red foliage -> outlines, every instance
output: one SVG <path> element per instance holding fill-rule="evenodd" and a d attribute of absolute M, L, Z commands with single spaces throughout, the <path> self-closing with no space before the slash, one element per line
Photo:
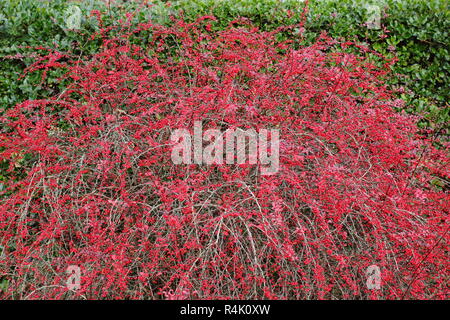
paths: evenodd
<path fill-rule="evenodd" d="M 295 48 L 293 43 L 276 43 L 274 33 L 263 33 L 250 27 L 211 32 L 206 18 L 191 25 L 179 21 L 169 28 L 148 24 L 113 36 L 104 30 L 102 51 L 83 61 L 54 51 L 29 69 L 64 68 L 71 83 L 64 92 L 47 100 L 24 101 L 4 114 L 0 134 L 0 158 L 8 160 L 10 177 L 1 201 L 0 244 L 5 248 L 0 271 L 10 282 L 3 298 L 184 298 L 203 299 L 226 298 L 248 299 L 381 298 L 445 298 L 448 293 L 449 265 L 448 253 L 449 195 L 429 182 L 437 177 L 449 178 L 448 155 L 434 148 L 431 141 L 417 135 L 414 117 L 393 111 L 403 103 L 394 99 L 382 81 L 388 67 L 378 68 L 362 54 L 345 53 L 352 43 L 341 43 L 324 36 L 312 46 Z M 276 175 L 262 176 L 256 165 L 174 165 L 171 161 L 170 133 L 177 128 L 192 128 L 194 121 L 202 120 L 204 128 L 280 128 L 280 170 Z M 79 265 L 82 271 L 81 288 L 74 293 L 65 287 L 67 265 Z M 381 268 L 381 291 L 366 288 L 365 268 L 374 264 Z M 131 40 L 149 33 L 149 47 L 139 47 Z"/>

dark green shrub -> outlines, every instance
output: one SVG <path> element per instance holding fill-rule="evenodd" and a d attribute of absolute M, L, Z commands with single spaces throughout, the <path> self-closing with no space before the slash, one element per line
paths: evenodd
<path fill-rule="evenodd" d="M 35 0 L 13 0 L 3 2 L 0 6 L 0 93 L 0 103 L 6 108 L 26 99 L 34 99 L 46 96 L 65 86 L 58 79 L 59 74 L 50 72 L 45 82 L 41 82 L 41 74 L 37 72 L 18 80 L 19 75 L 33 60 L 29 56 L 33 51 L 25 46 L 56 47 L 62 51 L 81 56 L 93 54 L 98 46 L 87 41 L 86 35 L 97 28 L 97 20 L 89 14 L 94 9 L 102 12 L 105 25 L 119 24 L 127 12 L 136 12 L 132 19 L 134 23 L 146 22 L 150 20 L 165 24 L 171 24 L 170 15 L 177 15 L 182 11 L 187 21 L 193 21 L 202 15 L 214 15 L 219 20 L 211 25 L 213 29 L 222 29 L 239 17 L 246 17 L 261 29 L 268 30 L 299 22 L 305 3 L 298 0 L 201 0 L 155 1 L 145 4 L 139 1 L 117 1 L 112 5 L 96 0 L 74 2 Z M 393 68 L 392 86 L 406 90 L 398 96 L 407 101 L 407 111 L 425 115 L 420 125 L 433 127 L 438 123 L 446 123 L 450 119 L 447 103 L 449 99 L 448 85 L 450 77 L 448 29 L 450 29 L 448 4 L 447 0 L 393 0 L 375 1 L 351 0 L 310 0 L 304 34 L 306 42 L 312 42 L 321 32 L 326 31 L 334 37 L 348 37 L 369 44 L 372 48 L 387 56 L 397 56 L 398 61 Z M 80 7 L 82 14 L 80 30 L 76 31 L 67 30 L 65 10 L 74 4 Z M 364 24 L 368 18 L 367 7 L 371 4 L 380 6 L 382 29 L 370 29 Z M 296 32 L 287 32 L 286 37 L 298 37 Z M 142 41 L 148 39 L 143 34 Z"/>

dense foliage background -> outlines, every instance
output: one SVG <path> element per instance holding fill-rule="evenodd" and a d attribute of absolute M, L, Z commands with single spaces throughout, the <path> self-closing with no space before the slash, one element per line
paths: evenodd
<path fill-rule="evenodd" d="M 131 298 L 167 298 L 169 290 L 177 298 L 352 298 L 445 298 L 448 281 L 448 155 L 449 13 L 447 1 L 376 1 L 381 9 L 381 29 L 367 28 L 367 1 L 310 1 L 306 12 L 302 1 L 213 0 L 175 1 L 2 1 L 0 5 L 0 180 L 2 260 L 7 255 L 0 280 L 1 293 L 10 298 L 73 297 L 60 285 L 67 262 L 88 265 L 82 297 Z M 285 137 L 282 175 L 262 180 L 249 168 L 173 168 L 163 147 L 149 154 L 147 150 L 165 145 L 171 127 L 190 126 L 193 120 L 207 117 L 209 126 L 246 126 L 282 128 Z M 373 260 L 384 266 L 387 289 L 375 294 L 360 289 L 362 271 Z M 80 25 L 75 28 L 69 22 L 75 6 L 81 10 Z M 158 289 L 157 293 L 137 284 L 148 280 Z M 234 104 L 228 104 L 228 90 L 235 91 Z M 251 110 L 239 108 L 250 102 L 257 107 Z M 59 273 L 58 278 L 49 273 L 48 266 Z M 226 212 L 226 223 L 219 215 Z"/>
<path fill-rule="evenodd" d="M 87 56 L 93 53 L 97 48 L 94 43 L 87 41 L 87 35 L 98 28 L 96 19 L 90 16 L 90 10 L 98 10 L 106 14 L 105 25 L 113 25 L 125 17 L 126 12 L 136 12 L 134 23 L 143 22 L 152 19 L 157 23 L 171 24 L 170 16 L 177 16 L 182 12 L 187 19 L 192 21 L 199 16 L 213 14 L 219 21 L 212 26 L 217 29 L 222 29 L 238 17 L 246 17 L 264 31 L 299 22 L 304 2 L 296 0 L 236 0 L 218 1 L 214 0 L 148 1 L 101 1 L 97 0 L 83 1 L 7 0 L 0 4 L 0 81 L 0 102 L 3 108 L 7 108 L 25 99 L 42 97 L 63 87 L 57 80 L 58 74 L 51 74 L 45 83 L 41 83 L 39 74 L 35 73 L 18 80 L 19 76 L 33 60 L 29 55 L 33 51 L 26 46 L 57 47 L 61 50 Z M 437 123 L 449 122 L 449 110 L 448 105 L 449 93 L 448 86 L 450 77 L 449 46 L 450 14 L 448 0 L 388 0 L 378 1 L 346 0 L 338 1 L 309 1 L 309 10 L 305 27 L 308 35 L 307 40 L 312 41 L 324 30 L 334 37 L 355 38 L 388 56 L 395 56 L 399 59 L 392 70 L 400 75 L 391 77 L 392 85 L 400 89 L 400 97 L 407 101 L 407 111 L 422 115 L 421 126 L 435 128 Z M 82 23 L 79 31 L 68 30 L 66 25 L 67 7 L 78 5 L 82 13 Z M 367 7 L 370 3 L 381 7 L 381 29 L 369 29 L 364 24 L 368 17 Z M 446 126 L 443 134 L 449 134 Z M 287 32 L 286 37 L 295 35 Z M 144 44 L 145 39 L 139 41 Z"/>

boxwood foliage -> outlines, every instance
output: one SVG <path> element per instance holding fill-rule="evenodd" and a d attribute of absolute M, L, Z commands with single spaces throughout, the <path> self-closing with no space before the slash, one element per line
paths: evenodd
<path fill-rule="evenodd" d="M 224 0 L 132 1 L 115 1 L 111 3 L 98 0 L 71 1 L 55 0 L 12 0 L 0 2 L 0 103 L 4 109 L 24 100 L 45 97 L 64 88 L 66 84 L 60 81 L 58 72 L 49 71 L 43 80 L 41 71 L 19 78 L 25 68 L 31 64 L 35 50 L 29 47 L 49 47 L 80 56 L 93 54 L 100 43 L 88 42 L 86 35 L 98 28 L 98 20 L 90 14 L 93 9 L 103 13 L 103 24 L 118 24 L 131 12 L 135 13 L 130 18 L 136 23 L 153 20 L 158 23 L 171 24 L 171 16 L 183 14 L 186 19 L 193 21 L 202 15 L 214 15 L 218 19 L 211 27 L 215 29 L 222 29 L 239 17 L 247 18 L 260 28 L 266 30 L 300 22 L 305 2 L 300 0 Z M 324 31 L 335 37 L 355 38 L 387 56 L 397 57 L 398 61 L 393 67 L 394 72 L 389 84 L 399 89 L 399 96 L 407 101 L 407 111 L 417 113 L 423 116 L 418 125 L 425 127 L 441 127 L 448 135 L 448 127 L 442 124 L 449 122 L 449 94 L 448 85 L 450 76 L 449 56 L 449 9 L 447 0 L 320 0 L 310 0 L 304 29 L 285 33 L 286 37 L 297 37 L 300 30 L 305 42 L 311 42 Z M 81 10 L 81 23 L 78 30 L 68 29 L 67 20 L 68 9 L 76 4 Z M 371 15 L 370 6 L 379 8 L 380 28 L 368 28 L 366 24 Z M 142 42 L 148 39 L 143 35 Z"/>

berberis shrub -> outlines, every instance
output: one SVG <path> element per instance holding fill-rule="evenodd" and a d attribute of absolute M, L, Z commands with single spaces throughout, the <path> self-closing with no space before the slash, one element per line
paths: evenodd
<path fill-rule="evenodd" d="M 0 238 L 2 249 L 0 272 L 8 282 L 2 298 L 132 298 L 250 299 L 377 298 L 446 298 L 450 268 L 448 257 L 449 198 L 444 181 L 449 178 L 447 153 L 433 146 L 433 138 L 418 137 L 415 117 L 393 111 L 403 103 L 394 99 L 384 83 L 390 60 L 381 68 L 366 58 L 367 48 L 359 47 L 360 54 L 351 53 L 352 42 L 339 42 L 323 35 L 312 46 L 300 46 L 302 34 L 291 42 L 276 42 L 277 31 L 262 32 L 243 21 L 236 21 L 223 31 L 211 31 L 212 17 L 203 17 L 193 24 L 177 20 L 169 28 L 148 23 L 133 27 L 123 23 L 121 29 L 102 29 L 91 41 L 104 40 L 100 52 L 85 58 L 47 50 L 28 71 L 64 70 L 67 89 L 45 100 L 28 100 L 6 111 L 1 119 L 0 156 L 8 165 L 10 178 L 1 193 Z M 192 129 L 194 121 L 202 121 L 204 129 L 253 128 L 280 129 L 280 170 L 274 175 L 260 175 L 259 165 L 175 165 L 171 160 L 171 132 L 180 128 Z M 68 291 L 66 269 L 72 264 L 81 267 L 81 289 Z M 367 289 L 366 268 L 375 264 L 381 269 L 381 290 Z M 149 47 L 136 46 L 135 37 L 148 37 Z"/>

